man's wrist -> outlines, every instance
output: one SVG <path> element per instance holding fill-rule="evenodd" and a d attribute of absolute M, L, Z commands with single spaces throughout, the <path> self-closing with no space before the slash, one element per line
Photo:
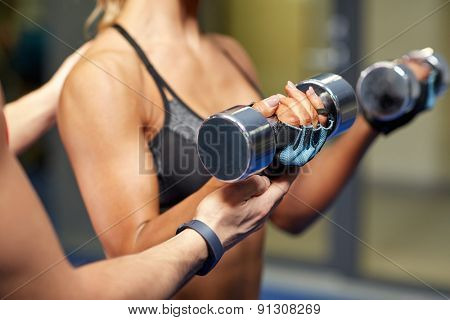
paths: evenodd
<path fill-rule="evenodd" d="M 195 231 L 191 229 L 185 229 L 185 230 L 178 235 L 178 236 L 183 238 L 183 242 L 189 244 L 189 247 L 196 259 L 196 263 L 199 268 L 204 264 L 207 259 L 209 254 L 208 251 L 208 247 L 206 241 L 202 237 L 202 236 Z"/>
<path fill-rule="evenodd" d="M 37 95 L 38 93 L 40 98 L 43 102 L 42 106 L 52 110 L 57 108 L 59 102 L 59 98 L 61 93 L 61 88 L 58 88 L 55 86 L 50 82 L 48 82 L 36 91 Z"/>
<path fill-rule="evenodd" d="M 216 265 L 222 257 L 225 251 L 221 241 L 213 229 L 205 223 L 199 220 L 194 219 L 181 225 L 176 231 L 177 235 L 187 229 L 191 229 L 199 234 L 205 241 L 207 245 L 208 249 L 208 257 L 201 268 L 197 273 L 197 275 L 203 276 L 208 274 Z"/>

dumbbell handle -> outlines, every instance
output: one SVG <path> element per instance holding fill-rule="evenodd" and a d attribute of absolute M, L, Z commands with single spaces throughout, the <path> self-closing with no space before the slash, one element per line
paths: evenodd
<path fill-rule="evenodd" d="M 392 61 L 383 61 L 375 63 L 362 71 L 356 87 L 358 98 L 364 114 L 371 124 L 378 130 L 387 133 L 404 124 L 418 112 L 422 111 L 426 103 L 421 100 L 426 100 L 430 89 L 437 96 L 442 95 L 447 88 L 449 81 L 448 65 L 443 57 L 436 53 L 430 47 L 425 49 L 413 51 L 399 59 Z M 430 71 L 434 73 L 432 87 L 427 88 Z M 416 66 L 411 62 L 419 62 Z"/>
<path fill-rule="evenodd" d="M 205 120 L 199 130 L 197 145 L 200 158 L 206 169 L 214 176 L 220 180 L 230 182 L 241 180 L 253 174 L 260 172 L 265 169 L 276 159 L 277 151 L 295 140 L 298 130 L 280 122 L 275 118 L 268 119 L 250 106 L 237 106 L 214 115 Z M 310 86 L 321 99 L 329 116 L 333 119 L 333 127 L 329 137 L 338 135 L 348 129 L 353 123 L 357 113 L 356 97 L 353 88 L 340 76 L 327 73 L 299 83 L 296 87 L 301 91 L 306 92 Z"/>

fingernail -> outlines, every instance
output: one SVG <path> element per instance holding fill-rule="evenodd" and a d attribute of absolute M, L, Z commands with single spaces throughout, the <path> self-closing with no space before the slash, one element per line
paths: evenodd
<path fill-rule="evenodd" d="M 263 177 L 263 178 L 265 181 L 267 189 L 271 184 L 270 179 L 268 177 L 264 176 Z"/>
<path fill-rule="evenodd" d="M 308 90 L 309 91 L 311 95 L 316 95 L 316 94 L 313 88 L 310 86 Z"/>
<path fill-rule="evenodd" d="M 263 100 L 264 104 L 268 107 L 270 108 L 274 108 L 277 107 L 280 102 L 280 97 L 277 95 L 273 95 Z"/>
<path fill-rule="evenodd" d="M 288 87 L 293 88 L 291 89 L 296 89 L 296 86 L 294 85 L 295 84 L 290 81 L 287 82 Z"/>

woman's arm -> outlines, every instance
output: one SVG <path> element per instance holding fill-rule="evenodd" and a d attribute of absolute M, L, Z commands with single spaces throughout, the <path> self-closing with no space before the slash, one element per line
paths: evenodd
<path fill-rule="evenodd" d="M 352 175 L 366 152 L 379 134 L 367 121 L 363 116 L 359 116 L 352 128 L 335 142 L 316 156 L 309 164 L 311 171 L 307 174 L 301 174 L 296 180 L 288 194 L 284 199 L 272 217 L 272 221 L 279 227 L 291 233 L 297 234 L 301 232 L 307 227 L 333 202 Z M 405 61 L 419 80 L 423 81 L 428 77 L 430 70 L 429 65 L 413 61 Z"/>
<path fill-rule="evenodd" d="M 334 200 L 342 189 L 357 167 L 360 161 L 377 136 L 377 132 L 373 130 L 362 116 L 358 116 L 357 120 L 351 129 L 331 145 L 325 148 L 308 164 L 309 168 L 308 173 L 301 173 L 297 178 L 289 191 L 274 213 L 271 219 L 273 223 L 282 229 L 291 233 L 296 234 L 301 232 L 305 229 L 325 210 Z"/>
<path fill-rule="evenodd" d="M 76 67 L 69 77 L 61 99 L 61 107 L 58 113 L 58 123 L 62 139 L 68 153 L 84 199 L 95 229 L 100 238 L 108 257 L 139 252 L 163 242 L 172 237 L 179 225 L 192 219 L 195 213 L 195 209 L 205 197 L 223 185 L 213 178 L 196 192 L 161 215 L 159 209 L 159 192 L 173 192 L 169 187 L 165 190 L 159 190 L 157 176 L 154 170 L 153 158 L 147 146 L 148 135 L 155 132 L 162 124 L 165 113 L 159 93 L 154 83 L 142 83 L 142 68 L 139 63 L 128 65 L 125 71 L 121 69 L 122 61 L 114 60 L 119 57 L 108 52 L 108 63 L 102 65 L 102 60 L 95 61 L 95 65 L 83 63 Z M 143 88 L 150 93 L 148 98 L 142 96 Z M 271 107 L 271 115 L 275 112 L 275 106 Z M 125 85 L 122 79 L 129 79 Z M 150 169 L 145 170 L 141 164 Z"/>
<path fill-rule="evenodd" d="M 170 297 L 198 271 L 207 256 L 205 241 L 194 231 L 187 229 L 177 236 L 157 246 L 137 254 L 112 259 L 88 266 L 81 269 L 82 281 L 85 285 L 90 298 L 127 299 L 158 299 Z M 286 193 L 293 179 L 285 178 L 271 184 L 267 178 L 255 176 L 243 182 L 222 187 L 209 195 L 202 201 L 196 211 L 195 219 L 200 220 L 208 225 L 216 232 L 226 251 L 252 233 L 260 229 L 266 220 L 270 211 Z"/>
<path fill-rule="evenodd" d="M 99 262 L 75 269 L 67 262 L 46 214 L 40 202 L 16 160 L 11 154 L 7 145 L 3 113 L 0 106 L 0 273 L 0 298 L 55 299 L 161 299 L 170 297 L 200 269 L 208 254 L 206 243 L 202 237 L 194 231 L 188 229 L 168 241 L 141 253 Z M 261 177 L 254 177 L 239 184 L 227 186 L 219 189 L 207 197 L 197 209 L 195 218 L 205 223 L 213 229 L 227 250 L 233 245 L 261 227 L 270 211 L 289 188 L 290 181 L 286 180 L 270 186 L 269 179 Z"/>
<path fill-rule="evenodd" d="M 63 142 L 67 151 L 91 219 L 108 256 L 117 256 L 138 252 L 161 243 L 171 238 L 179 225 L 193 218 L 197 205 L 207 195 L 222 185 L 211 181 L 189 197 L 160 216 L 159 207 L 159 193 L 173 190 L 159 190 L 152 156 L 147 147 L 148 134 L 160 128 L 165 116 L 157 87 L 148 80 L 143 86 L 142 79 L 145 75 L 139 62 L 127 64 L 123 70 L 123 56 L 112 53 L 105 53 L 107 60 L 101 55 L 89 58 L 95 63 L 86 62 L 80 63 L 69 77 L 63 91 L 60 108 L 58 112 L 58 124 Z M 147 97 L 140 92 L 150 92 Z"/>

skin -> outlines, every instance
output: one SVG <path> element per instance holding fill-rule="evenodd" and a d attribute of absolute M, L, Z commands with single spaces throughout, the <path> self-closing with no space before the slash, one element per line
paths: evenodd
<path fill-rule="evenodd" d="M 334 143 L 326 148 L 315 157 L 309 164 L 312 174 L 300 175 L 293 184 L 289 192 L 275 212 L 272 218 L 272 222 L 282 229 L 294 235 L 302 232 L 323 213 L 339 194 L 341 190 L 352 175 L 366 152 L 378 136 L 378 132 L 373 129 L 363 116 L 358 116 L 352 128 Z M 427 63 L 411 60 L 402 60 L 413 72 L 419 81 L 425 80 L 431 70 Z M 284 119 L 295 116 L 300 112 L 293 110 L 286 110 L 283 115 Z M 325 184 L 313 172 L 320 172 L 321 177 L 328 177 Z M 297 123 L 304 124 L 302 119 L 298 117 Z M 296 123 L 292 120 L 286 120 L 292 124 Z M 308 91 L 307 95 L 314 94 Z M 300 108 L 300 106 L 293 107 Z"/>
<path fill-rule="evenodd" d="M 86 43 L 73 54 L 67 58 L 52 78 L 45 85 L 21 98 L 6 105 L 4 111 L 8 125 L 10 149 L 17 154 L 23 151 L 50 128 L 55 123 L 56 115 L 56 111 L 64 82 L 68 74 L 79 60 L 82 55 L 87 51 L 90 43 Z"/>
<path fill-rule="evenodd" d="M 147 144 L 162 127 L 165 117 L 162 100 L 155 84 L 128 43 L 114 29 L 106 29 L 97 36 L 86 55 L 89 61 L 80 62 L 71 73 L 65 86 L 58 115 L 60 132 L 95 229 L 99 233 L 114 221 L 123 217 L 123 213 L 146 204 L 138 213 L 114 229 L 102 234 L 101 239 L 105 251 L 109 257 L 138 252 L 168 240 L 180 224 L 191 219 L 199 202 L 223 184 L 213 179 L 191 195 L 162 214 L 159 209 L 158 182 L 155 173 L 144 175 L 139 172 L 139 158 L 145 154 L 145 163 L 152 164 L 152 157 L 147 150 Z M 204 118 L 231 106 L 261 99 L 256 92 L 236 69 L 224 56 L 217 46 L 225 48 L 252 78 L 257 81 L 250 59 L 236 41 L 227 37 L 200 33 L 196 19 L 197 1 L 168 0 L 164 1 L 128 0 L 117 21 L 130 32 L 163 77 L 193 110 Z M 296 197 L 286 196 L 271 218 L 274 224 L 291 233 L 299 233 L 309 225 L 318 215 L 314 208 L 321 210 L 328 206 L 354 171 L 358 163 L 378 134 L 359 116 L 352 129 L 311 162 L 313 175 L 299 175 L 289 193 Z M 259 293 L 265 230 L 263 228 L 228 252 L 213 272 L 206 277 L 195 278 L 175 297 L 190 299 L 256 299 Z M 287 83 L 284 95 L 278 96 L 277 106 L 271 108 L 266 100 L 254 106 L 266 116 L 276 114 L 281 121 L 296 125 L 325 123 L 326 118 L 317 114 L 316 110 L 324 106 L 312 90 L 304 94 Z M 326 184 L 316 177 L 315 171 L 328 178 Z"/>
<path fill-rule="evenodd" d="M 2 110 L 3 96 L 0 92 L 0 221 L 0 298 L 21 299 L 164 299 L 170 297 L 199 270 L 208 255 L 206 242 L 197 232 L 188 229 L 167 241 L 143 252 L 95 263 L 76 269 L 72 267 L 65 257 L 43 207 L 20 166 L 8 147 L 6 121 Z M 227 250 L 263 225 L 272 209 L 280 200 L 287 191 L 292 181 L 284 179 L 271 184 L 268 178 L 256 176 L 238 184 L 222 187 L 212 193 L 199 204 L 194 218 L 204 222 L 214 230 Z"/>

